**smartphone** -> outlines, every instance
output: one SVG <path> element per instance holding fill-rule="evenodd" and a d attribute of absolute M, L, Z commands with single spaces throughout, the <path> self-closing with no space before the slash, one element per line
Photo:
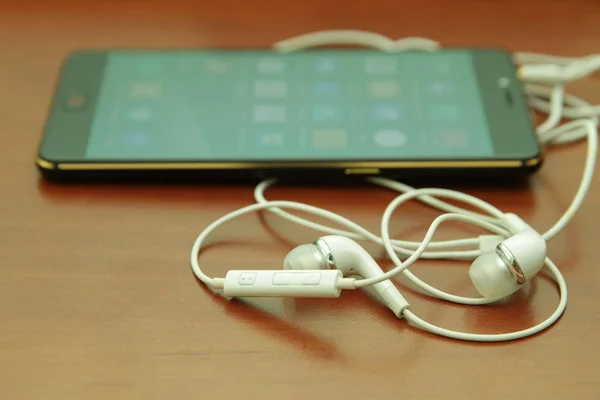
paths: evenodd
<path fill-rule="evenodd" d="M 355 175 L 370 176 L 469 175 L 527 175 L 539 168 L 543 158 L 533 119 L 509 52 L 499 49 L 450 48 L 432 52 L 412 51 L 393 54 L 370 49 L 318 49 L 285 54 L 266 49 L 89 50 L 71 53 L 64 62 L 39 149 L 37 165 L 45 177 L 55 180 L 67 179 L 172 178 L 210 179 L 282 177 L 327 178 Z"/>

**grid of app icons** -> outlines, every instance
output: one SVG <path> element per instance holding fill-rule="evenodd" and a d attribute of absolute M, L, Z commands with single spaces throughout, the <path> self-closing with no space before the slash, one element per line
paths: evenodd
<path fill-rule="evenodd" d="M 469 144 L 469 131 L 457 128 L 465 113 L 456 100 L 460 88 L 453 76 L 452 63 L 443 61 L 409 67 L 392 55 L 372 55 L 347 61 L 323 51 L 324 54 L 299 61 L 276 55 L 254 59 L 241 74 L 234 60 L 224 58 L 204 59 L 198 69 L 208 76 L 218 80 L 234 94 L 231 104 L 232 112 L 227 122 L 239 125 L 234 130 L 240 131 L 242 127 L 247 136 L 244 142 L 261 149 L 275 149 L 287 146 L 318 150 L 341 151 L 353 146 L 355 150 L 368 144 L 380 149 L 395 150 L 416 143 L 447 148 L 466 148 Z M 123 138 L 129 146 L 145 146 L 149 140 L 142 124 L 151 124 L 157 108 L 147 102 L 164 97 L 163 82 L 146 79 L 133 82 L 125 89 L 135 104 L 128 112 L 128 122 L 140 124 Z M 143 67 L 152 71 L 157 66 L 148 64 Z"/>
<path fill-rule="evenodd" d="M 398 148 L 404 145 L 409 137 L 400 127 L 409 120 L 406 104 L 408 98 L 403 92 L 402 67 L 397 59 L 389 56 L 379 56 L 366 57 L 353 65 L 324 52 L 323 56 L 298 64 L 282 58 L 268 57 L 258 60 L 254 69 L 252 88 L 252 120 L 263 139 L 269 146 L 290 145 L 303 143 L 314 149 L 345 149 L 354 141 L 358 144 L 368 141 L 380 147 Z M 307 134 L 303 141 L 294 134 L 294 130 Z M 440 84 L 439 90 L 447 89 Z M 349 79 L 351 73 L 355 78 Z"/>

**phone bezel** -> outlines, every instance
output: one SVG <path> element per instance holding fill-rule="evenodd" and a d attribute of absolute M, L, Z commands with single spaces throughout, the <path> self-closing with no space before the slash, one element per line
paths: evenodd
<path fill-rule="evenodd" d="M 288 160 L 242 161 L 233 159 L 220 161 L 194 160 L 93 160 L 85 159 L 85 150 L 95 112 L 96 100 L 102 83 L 107 55 L 112 52 L 169 52 L 198 51 L 198 49 L 141 49 L 89 50 L 74 52 L 64 61 L 56 87 L 38 154 L 37 165 L 43 170 L 68 171 L 108 171 L 129 170 L 141 171 L 164 170 L 176 171 L 189 170 L 256 170 L 339 169 L 348 174 L 354 172 L 375 176 L 385 171 L 412 169 L 492 169 L 496 170 L 515 169 L 531 172 L 537 169 L 543 160 L 542 148 L 535 133 L 535 123 L 517 75 L 517 70 L 509 53 L 501 49 L 447 48 L 439 51 L 468 51 L 472 53 L 477 77 L 481 90 L 482 100 L 496 154 L 479 158 L 428 159 L 356 160 Z M 212 51 L 273 51 L 268 49 L 201 49 Z M 86 100 L 75 107 L 68 102 L 75 96 L 83 96 Z M 330 49 L 315 49 L 306 51 L 316 52 L 331 51 Z M 354 49 L 335 49 L 335 51 L 358 51 Z"/>

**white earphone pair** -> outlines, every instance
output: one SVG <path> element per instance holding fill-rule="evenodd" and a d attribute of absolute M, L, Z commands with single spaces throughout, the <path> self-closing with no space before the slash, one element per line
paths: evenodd
<path fill-rule="evenodd" d="M 477 341 L 503 341 L 519 339 L 541 332 L 558 320 L 567 306 L 567 288 L 565 279 L 546 253 L 547 243 L 563 229 L 579 209 L 590 187 L 596 163 L 598 149 L 597 128 L 600 106 L 593 106 L 581 99 L 564 93 L 565 83 L 588 75 L 600 68 L 600 56 L 590 56 L 578 59 L 518 52 L 514 58 L 521 66 L 521 78 L 524 82 L 530 106 L 550 115 L 537 129 L 541 143 L 547 146 L 568 143 L 587 138 L 588 148 L 582 180 L 571 204 L 558 221 L 544 233 L 538 233 L 515 214 L 504 213 L 483 200 L 456 191 L 432 188 L 416 189 L 402 183 L 383 178 L 366 178 L 370 183 L 402 193 L 387 206 L 381 221 L 381 236 L 375 235 L 359 225 L 335 213 L 305 204 L 288 201 L 267 201 L 263 192 L 276 181 L 263 181 L 255 188 L 256 203 L 234 211 L 211 223 L 197 238 L 192 248 L 190 262 L 195 276 L 211 288 L 229 297 L 258 297 L 273 296 L 306 297 L 337 297 L 345 290 L 372 287 L 382 302 L 390 308 L 398 318 L 403 318 L 415 326 L 431 333 L 460 340 Z M 559 287 L 560 299 L 554 312 L 539 324 L 516 332 L 496 334 L 478 334 L 453 331 L 436 326 L 420 318 L 412 312 L 407 301 L 392 281 L 393 276 L 401 273 L 431 296 L 454 303 L 468 305 L 490 304 L 510 296 L 534 278 L 545 265 Z M 207 236 L 219 226 L 241 215 L 262 210 L 268 211 L 290 221 L 326 233 L 313 243 L 298 246 L 286 256 L 282 270 L 230 270 L 224 278 L 209 278 L 200 268 L 198 258 Z M 421 38 L 407 38 L 396 41 L 374 33 L 357 31 L 324 31 L 300 36 L 276 44 L 277 50 L 286 52 L 326 44 L 353 44 L 369 46 L 385 51 L 399 51 L 411 49 L 434 50 L 439 46 L 436 42 Z M 427 284 L 407 269 L 420 258 L 437 259 L 472 260 L 468 275 L 481 297 L 472 298 L 453 295 Z M 389 230 L 389 222 L 396 207 L 413 199 L 445 212 L 433 221 L 421 242 L 391 240 Z M 442 223 L 450 220 L 458 220 L 486 229 L 493 234 L 479 237 L 433 242 L 433 235 Z M 395 267 L 385 273 L 358 241 L 369 241 L 383 246 Z M 294 215 L 283 209 L 288 209 L 315 215 L 345 227 L 347 231 L 322 225 Z M 445 198 L 469 204 L 484 211 L 486 215 L 473 212 L 441 200 Z M 562 118 L 578 119 L 560 125 Z M 398 255 L 408 257 L 402 262 Z"/>
<path fill-rule="evenodd" d="M 498 226 L 465 213 L 448 213 L 439 217 L 433 222 L 419 247 L 402 263 L 397 258 L 394 247 L 385 228 L 381 239 L 348 220 L 332 212 L 304 204 L 287 201 L 260 201 L 255 204 L 236 210 L 220 218 L 208 226 L 197 238 L 192 248 L 190 263 L 194 273 L 204 284 L 228 297 L 339 297 L 342 291 L 370 287 L 376 292 L 378 298 L 399 318 L 404 318 L 416 326 L 429 332 L 456 339 L 474 341 L 501 341 L 512 340 L 532 335 L 552 325 L 566 309 L 566 283 L 559 270 L 546 255 L 546 240 L 514 214 L 503 214 L 497 210 L 494 214 L 498 219 Z M 207 237 L 218 227 L 239 216 L 260 210 L 281 211 L 285 208 L 316 215 L 345 226 L 361 235 L 365 239 L 382 243 L 397 266 L 385 273 L 366 250 L 346 234 L 336 234 L 320 237 L 311 244 L 305 244 L 292 249 L 284 259 L 283 269 L 241 270 L 229 270 L 224 278 L 211 278 L 203 273 L 199 265 L 198 256 Z M 488 304 L 510 296 L 536 275 L 546 264 L 559 286 L 561 299 L 555 312 L 539 325 L 516 332 L 497 334 L 474 334 L 448 330 L 429 323 L 416 316 L 410 309 L 408 302 L 390 279 L 402 271 L 428 293 L 449 301 L 465 304 Z M 409 272 L 408 267 L 424 254 L 429 245 L 436 245 L 430 240 L 441 223 L 452 219 L 470 222 L 503 235 L 506 239 L 497 241 L 501 236 L 486 236 L 484 242 L 489 249 L 480 252 L 468 271 L 472 281 L 482 297 L 478 298 L 465 298 L 448 294 L 424 283 Z M 430 192 L 435 192 L 476 205 L 481 201 L 461 193 L 440 189 L 416 189 L 398 197 L 387 208 L 381 225 L 387 228 L 390 213 L 399 204 L 409 198 Z M 464 244 L 464 240 L 455 243 L 451 241 L 437 243 L 448 245 Z M 258 186 L 261 191 L 271 182 L 266 182 Z"/>
<path fill-rule="evenodd" d="M 472 264 L 469 270 L 469 275 L 477 291 L 485 298 L 501 298 L 511 295 L 538 274 L 544 265 L 546 257 L 546 243 L 540 234 L 533 230 L 514 214 L 508 214 L 506 219 L 512 222 L 514 235 L 498 244 L 493 251 L 484 252 Z M 353 240 L 343 236 L 329 235 L 320 238 L 311 244 L 306 244 L 295 247 L 284 259 L 284 270 L 315 271 L 336 269 L 341 271 L 344 276 L 356 275 L 374 280 L 385 275 L 377 263 L 366 250 Z M 387 280 L 371 284 L 378 294 L 396 314 L 403 307 L 399 304 L 402 297 L 392 282 Z"/>

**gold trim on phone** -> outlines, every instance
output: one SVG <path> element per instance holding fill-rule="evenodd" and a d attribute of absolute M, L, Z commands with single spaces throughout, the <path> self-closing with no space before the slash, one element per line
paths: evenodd
<path fill-rule="evenodd" d="M 104 162 L 92 163 L 75 162 L 71 163 L 53 163 L 38 157 L 37 164 L 44 169 L 78 170 L 175 170 L 246 169 L 255 169 L 262 168 L 267 169 L 290 168 L 338 168 L 345 169 L 347 174 L 353 174 L 360 173 L 364 174 L 373 173 L 379 173 L 380 169 L 427 168 L 516 168 L 524 166 L 530 167 L 539 164 L 540 158 L 534 158 L 526 161 L 518 160 L 457 161 L 415 161 L 367 162 L 309 162 L 299 163 L 277 162 L 270 163 L 260 162 L 197 162 L 183 163 L 179 162 L 149 163 L 145 162 L 139 163 L 108 163 Z"/>

